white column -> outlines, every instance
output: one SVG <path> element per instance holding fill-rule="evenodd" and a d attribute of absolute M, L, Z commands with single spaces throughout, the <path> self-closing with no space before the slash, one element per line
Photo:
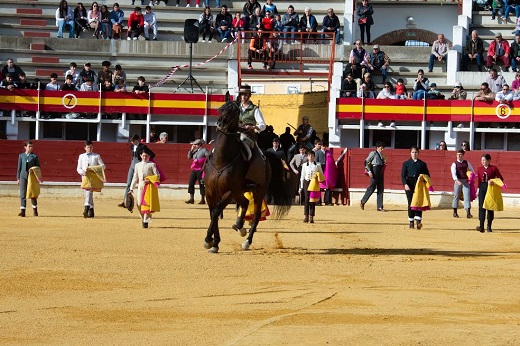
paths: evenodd
<path fill-rule="evenodd" d="M 344 45 L 351 45 L 355 40 L 355 31 L 354 33 L 355 28 L 353 19 L 354 15 L 355 1 L 353 0 L 345 0 L 344 6 L 343 25 L 344 25 L 343 30 L 343 41 Z M 335 9 L 335 11 L 340 11 L 340 9 Z"/>
<path fill-rule="evenodd" d="M 340 96 L 341 85 L 341 81 L 343 70 L 343 63 L 339 62 L 335 62 L 333 65 L 333 71 L 332 80 L 329 93 L 330 97 L 328 113 L 329 142 L 330 147 L 341 147 L 341 131 L 338 127 L 338 122 L 336 114 L 336 108 L 337 100 Z"/>
<path fill-rule="evenodd" d="M 455 82 L 457 82 L 458 62 L 460 54 L 455 50 L 451 50 L 448 52 L 447 65 L 447 84 L 450 85 L 454 85 Z"/>
<path fill-rule="evenodd" d="M 229 60 L 228 63 L 228 91 L 233 95 L 237 91 L 239 87 L 238 72 L 239 65 L 237 60 Z"/>
<path fill-rule="evenodd" d="M 463 0 L 462 7 L 462 15 L 467 16 L 471 21 L 472 15 L 473 0 Z"/>

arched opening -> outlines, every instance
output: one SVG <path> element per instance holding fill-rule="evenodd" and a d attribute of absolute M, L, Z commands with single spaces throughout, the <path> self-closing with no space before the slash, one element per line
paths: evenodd
<path fill-rule="evenodd" d="M 434 41 L 438 39 L 438 33 L 426 30 L 420 29 L 410 28 L 405 29 L 396 30 L 382 35 L 373 40 L 373 44 L 383 45 L 390 46 L 430 46 Z M 446 39 L 447 43 L 451 43 L 450 41 Z"/>

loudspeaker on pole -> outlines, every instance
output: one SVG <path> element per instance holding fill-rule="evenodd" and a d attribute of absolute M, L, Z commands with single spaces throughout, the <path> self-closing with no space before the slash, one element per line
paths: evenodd
<path fill-rule="evenodd" d="M 199 34 L 199 23 L 197 19 L 187 19 L 185 20 L 184 31 L 184 39 L 186 43 L 196 43 L 198 42 Z"/>

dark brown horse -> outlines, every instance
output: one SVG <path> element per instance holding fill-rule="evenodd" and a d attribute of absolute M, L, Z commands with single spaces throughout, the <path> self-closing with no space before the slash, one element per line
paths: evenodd
<path fill-rule="evenodd" d="M 226 98 L 226 103 L 218 109 L 220 116 L 217 122 L 217 136 L 214 150 L 204 168 L 204 179 L 206 190 L 206 199 L 210 212 L 211 221 L 207 233 L 204 246 L 212 253 L 218 253 L 220 237 L 218 221 L 223 211 L 233 199 L 241 209 L 233 228 L 245 237 L 244 218 L 250 201 L 243 194 L 248 191 L 245 177 L 249 164 L 244 157 L 243 152 L 243 145 L 240 139 L 239 117 L 240 113 L 239 104 Z M 248 250 L 252 242 L 261 214 L 262 201 L 267 193 L 271 196 L 274 206 L 271 211 L 274 218 L 280 218 L 287 214 L 292 203 L 290 185 L 283 180 L 284 171 L 281 160 L 276 158 L 272 153 L 266 153 L 264 181 L 258 182 L 252 191 L 254 200 L 254 214 L 248 237 L 242 244 L 243 250 Z M 252 151 L 259 151 L 255 147 Z"/>

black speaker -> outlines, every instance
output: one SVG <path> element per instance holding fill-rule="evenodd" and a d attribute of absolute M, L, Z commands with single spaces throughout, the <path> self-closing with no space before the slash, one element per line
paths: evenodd
<path fill-rule="evenodd" d="M 196 43 L 198 42 L 199 34 L 199 21 L 196 19 L 187 19 L 185 20 L 184 31 L 184 39 L 186 43 Z"/>

